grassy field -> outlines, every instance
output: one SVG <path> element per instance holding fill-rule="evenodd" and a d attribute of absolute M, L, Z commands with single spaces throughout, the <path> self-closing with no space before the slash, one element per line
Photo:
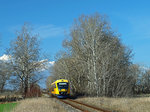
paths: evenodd
<path fill-rule="evenodd" d="M 20 103 L 15 107 L 17 108 L 15 108 L 10 112 L 66 112 L 63 107 L 56 102 L 54 102 L 56 101 L 50 98 L 44 98 L 40 97 L 42 98 L 35 98 L 27 99 L 20 101 Z"/>
<path fill-rule="evenodd" d="M 113 98 L 99 97 L 95 98 L 97 97 L 93 97 L 89 98 L 80 98 L 76 100 L 79 101 L 92 105 L 99 107 L 101 107 L 112 110 L 116 110 L 120 112 L 150 112 L 150 97 L 146 97 L 134 98 Z"/>
<path fill-rule="evenodd" d="M 93 97 L 79 98 L 75 100 L 82 102 L 95 106 L 100 107 L 111 110 L 115 110 L 119 112 L 150 112 L 150 97 L 146 97 L 148 96 L 144 97 L 128 98 L 116 98 L 98 97 Z M 14 103 L 0 104 L 0 112 L 66 112 L 66 110 L 52 98 L 42 97 L 40 98 L 33 98 L 22 100 L 16 103 Z"/>
<path fill-rule="evenodd" d="M 18 104 L 16 103 L 7 103 L 5 104 L 0 104 L 0 112 L 9 112 L 14 108 L 16 108 L 14 107 Z"/>

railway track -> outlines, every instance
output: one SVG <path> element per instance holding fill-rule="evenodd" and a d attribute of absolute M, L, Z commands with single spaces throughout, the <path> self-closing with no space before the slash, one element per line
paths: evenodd
<path fill-rule="evenodd" d="M 75 108 L 76 109 L 77 109 L 83 112 L 113 112 L 111 111 L 100 108 L 96 107 L 83 103 L 70 99 L 56 99 L 62 102 Z"/>

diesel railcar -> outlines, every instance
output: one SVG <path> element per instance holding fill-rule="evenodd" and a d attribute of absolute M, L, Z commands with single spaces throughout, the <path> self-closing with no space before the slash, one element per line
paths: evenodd
<path fill-rule="evenodd" d="M 65 98 L 69 97 L 70 93 L 69 81 L 65 79 L 59 79 L 61 80 L 57 80 L 51 84 L 50 90 L 50 94 L 51 96 L 55 96 L 59 98 Z"/>

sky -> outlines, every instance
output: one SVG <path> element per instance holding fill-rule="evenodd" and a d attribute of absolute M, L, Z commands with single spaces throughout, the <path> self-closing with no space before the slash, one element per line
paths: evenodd
<path fill-rule="evenodd" d="M 1 40 L 0 45 L 0 56 L 4 55 L 6 49 L 9 48 L 10 41 L 16 38 L 16 31 L 20 30 L 22 25 L 26 22 L 31 24 L 33 26 L 34 32 L 39 34 L 39 37 L 41 41 L 41 46 L 42 52 L 45 52 L 50 55 L 50 60 L 55 61 L 54 57 L 57 52 L 63 48 L 62 45 L 63 40 L 67 37 L 66 34 L 68 34 L 70 28 L 73 23 L 74 19 L 76 19 L 83 14 L 86 15 L 91 15 L 97 12 L 103 15 L 107 15 L 109 21 L 114 32 L 118 32 L 121 36 L 120 38 L 123 44 L 129 47 L 133 52 L 133 63 L 140 64 L 147 66 L 150 66 L 150 51 L 149 53 L 150 45 L 150 1 L 148 0 L 0 0 L 0 36 Z"/>

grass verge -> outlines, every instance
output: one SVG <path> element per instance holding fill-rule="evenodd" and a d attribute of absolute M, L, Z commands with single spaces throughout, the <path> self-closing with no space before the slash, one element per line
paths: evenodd
<path fill-rule="evenodd" d="M 81 102 L 85 103 L 99 107 L 106 108 L 106 109 L 115 110 L 119 112 L 150 112 L 150 97 L 146 97 L 134 98 L 115 98 L 99 97 L 92 97 L 88 98 L 81 98 L 77 99 L 77 101 L 81 101 Z"/>
<path fill-rule="evenodd" d="M 0 104 L 0 112 L 9 112 L 14 108 L 16 108 L 14 107 L 18 104 L 16 103 L 7 103 L 5 104 Z"/>
<path fill-rule="evenodd" d="M 19 105 L 15 106 L 17 107 L 15 108 L 10 112 L 66 112 L 63 107 L 56 102 L 53 98 L 44 98 L 40 97 L 42 98 L 33 98 L 27 99 L 20 101 Z"/>

